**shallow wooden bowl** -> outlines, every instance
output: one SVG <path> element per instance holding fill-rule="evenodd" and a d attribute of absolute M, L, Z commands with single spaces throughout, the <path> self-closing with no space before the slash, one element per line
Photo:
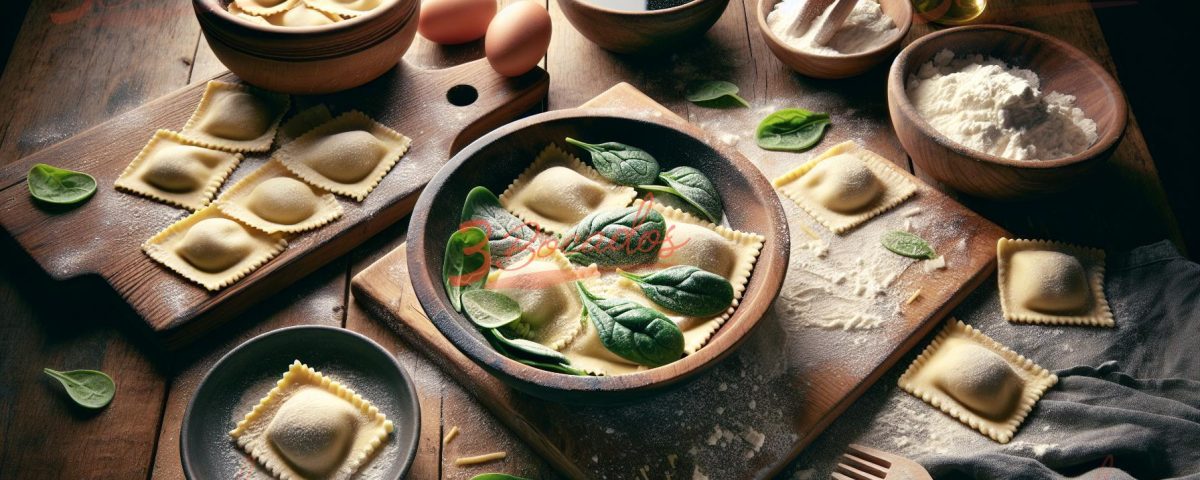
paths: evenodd
<path fill-rule="evenodd" d="M 733 149 L 654 122 L 650 117 L 626 116 L 609 111 L 578 109 L 543 113 L 502 127 L 466 147 L 446 164 L 425 189 L 415 208 L 408 232 L 407 254 L 411 283 L 424 310 L 441 333 L 466 356 L 511 387 L 548 400 L 569 403 L 609 405 L 626 402 L 678 385 L 720 362 L 747 338 L 780 290 L 789 257 L 788 225 L 782 207 L 770 184 L 757 168 Z M 698 352 L 666 366 L 632 374 L 607 377 L 572 376 L 548 372 L 524 365 L 498 354 L 465 316 L 454 311 L 442 286 L 442 267 L 446 241 L 459 227 L 459 216 L 468 191 L 482 185 L 497 193 L 502 192 L 550 142 L 565 146 L 563 140 L 566 136 L 617 141 L 641 147 L 655 155 L 665 169 L 687 164 L 699 169 L 711 177 L 726 205 L 726 218 L 732 228 L 761 233 L 766 240 L 744 294 L 733 315 Z"/>
<path fill-rule="evenodd" d="M 282 27 L 256 24 L 237 17 L 226 10 L 227 0 L 192 0 L 196 15 L 205 37 L 219 60 L 244 81 L 272 91 L 296 94 L 317 94 L 337 92 L 365 84 L 395 67 L 415 38 L 420 0 L 397 0 L 365 15 L 329 25 L 310 27 Z"/>
<path fill-rule="evenodd" d="M 898 28 L 888 42 L 874 49 L 859 53 L 833 56 L 805 51 L 787 44 L 772 31 L 767 22 L 767 16 L 780 0 L 757 0 L 756 19 L 762 36 L 772 53 L 785 64 L 801 74 L 817 78 L 832 79 L 845 78 L 861 74 L 873 67 L 891 58 L 900 48 L 911 27 L 913 20 L 913 14 L 910 0 L 879 0 L 881 8 L 885 14 L 889 16 Z M 820 3 L 823 9 L 832 4 L 835 0 L 810 0 Z"/>
<path fill-rule="evenodd" d="M 1127 104 L 1119 85 L 1107 71 L 1081 51 L 1056 38 L 1026 29 L 989 25 L 962 27 L 944 30 L 922 37 L 903 50 L 892 65 L 888 80 L 888 102 L 891 121 L 899 139 L 914 162 L 932 177 L 957 190 L 980 197 L 1003 199 L 1030 198 L 1064 190 L 1082 175 L 1101 164 L 1111 155 L 1124 134 L 1127 118 Z M 972 150 L 939 133 L 918 114 L 908 97 L 905 86 L 908 78 L 942 49 L 949 49 L 958 54 L 977 53 L 998 58 L 1011 64 L 1032 70 L 1040 76 L 1042 92 L 1057 91 L 1076 97 L 1076 106 L 1097 123 L 1098 140 L 1092 147 L 1076 155 L 1048 161 L 1022 161 L 1007 159 Z"/>
<path fill-rule="evenodd" d="M 607 50 L 619 53 L 632 54 L 658 53 L 670 50 L 703 34 L 717 21 L 724 11 L 729 0 L 692 0 L 685 4 L 670 8 L 650 11 L 634 11 L 605 8 L 587 0 L 558 0 L 558 4 L 570 23 L 589 40 Z"/>

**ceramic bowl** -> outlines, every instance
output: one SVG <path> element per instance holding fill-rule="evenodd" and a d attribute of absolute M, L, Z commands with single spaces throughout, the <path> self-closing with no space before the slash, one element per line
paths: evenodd
<path fill-rule="evenodd" d="M 900 48 L 911 27 L 913 20 L 913 13 L 910 0 L 878 0 L 882 9 L 898 28 L 889 38 L 887 42 L 875 48 L 864 52 L 842 55 L 825 55 L 797 48 L 787 43 L 772 31 L 767 22 L 767 17 L 780 0 L 758 0 L 755 12 L 760 33 L 771 51 L 779 60 L 797 72 L 810 77 L 829 79 L 847 78 L 861 74 L 875 66 L 892 58 Z M 836 0 L 812 0 L 826 6 L 830 5 Z"/>
<path fill-rule="evenodd" d="M 650 54 L 668 51 L 703 34 L 714 25 L 726 8 L 729 0 L 694 0 L 672 8 L 644 11 L 622 10 L 603 7 L 589 0 L 557 0 L 560 8 L 569 21 L 582 35 L 601 47 L 612 52 L 628 54 Z"/>

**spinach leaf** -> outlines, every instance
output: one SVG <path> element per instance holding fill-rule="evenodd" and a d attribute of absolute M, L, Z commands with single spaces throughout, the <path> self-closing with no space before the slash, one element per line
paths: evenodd
<path fill-rule="evenodd" d="M 831 123 L 829 115 L 825 113 L 812 112 L 804 109 L 790 108 L 777 111 L 769 115 L 762 120 L 756 130 L 756 141 L 762 149 L 784 151 L 803 151 L 815 145 L 821 138 L 825 130 Z"/>
<path fill-rule="evenodd" d="M 637 283 L 645 295 L 656 304 L 685 315 L 703 317 L 719 314 L 729 308 L 734 298 L 734 291 L 729 281 L 721 276 L 693 266 L 679 265 L 645 275 L 641 275 L 620 271 L 621 275 Z"/>
<path fill-rule="evenodd" d="M 497 328 L 519 320 L 522 314 L 520 306 L 516 301 L 503 294 L 494 291 L 481 289 L 467 291 L 462 294 L 461 299 L 463 308 L 469 319 L 478 326 L 482 328 Z"/>
<path fill-rule="evenodd" d="M 716 80 L 703 80 L 689 83 L 685 92 L 685 98 L 689 101 L 704 106 L 708 106 L 719 107 L 722 100 L 727 98 L 745 107 L 750 107 L 750 104 L 744 99 L 738 95 L 739 91 L 739 87 L 731 82 Z"/>
<path fill-rule="evenodd" d="M 501 206 L 496 196 L 485 187 L 476 187 L 469 192 L 464 203 L 460 227 L 477 227 L 484 231 L 489 241 L 492 266 L 503 267 L 511 265 L 527 257 L 536 243 L 538 235 L 534 229 Z"/>
<path fill-rule="evenodd" d="M 456 311 L 462 312 L 461 299 L 463 292 L 482 288 L 490 271 L 490 253 L 489 244 L 483 230 L 473 227 L 467 227 L 453 233 L 447 243 L 443 267 L 443 281 L 448 296 Z"/>
<path fill-rule="evenodd" d="M 571 144 L 584 149 L 590 153 L 593 165 L 600 174 L 617 184 L 632 186 L 653 182 L 659 173 L 659 164 L 647 151 L 617 142 L 609 142 L 598 144 L 590 144 L 568 137 L 564 140 Z"/>
<path fill-rule="evenodd" d="M 72 400 L 80 406 L 91 409 L 99 409 L 109 404 L 115 395 L 116 387 L 114 381 L 105 373 L 94 370 L 77 370 L 61 372 L 44 367 L 44 373 L 60 382 Z"/>
<path fill-rule="evenodd" d="M 700 212 L 712 223 L 719 224 L 723 215 L 723 203 L 713 183 L 702 173 L 697 169 L 687 166 L 682 166 L 662 173 L 658 177 L 668 186 L 652 185 L 639 185 L 639 189 L 671 194 L 679 197 Z"/>
<path fill-rule="evenodd" d="M 911 233 L 903 231 L 892 231 L 885 234 L 881 237 L 881 242 L 884 247 L 890 251 L 899 255 L 916 259 L 933 259 L 938 256 L 933 249 L 924 239 Z"/>
<path fill-rule="evenodd" d="M 520 363 L 540 369 L 562 374 L 582 376 L 586 376 L 587 372 L 575 368 L 570 365 L 570 363 L 546 363 L 521 359 L 515 359 Z"/>
<path fill-rule="evenodd" d="M 665 220 L 659 212 L 648 208 L 629 207 L 624 209 L 596 212 L 584 218 L 564 236 L 561 250 L 573 263 L 584 265 L 595 263 L 601 266 L 624 266 L 654 261 L 665 238 Z"/>
<path fill-rule="evenodd" d="M 522 359 L 546 363 L 564 363 L 569 364 L 569 359 L 559 352 L 539 343 L 524 339 L 507 337 L 497 329 L 493 328 L 483 331 L 494 346 L 499 345 L 498 351 L 511 358 L 518 360 Z"/>
<path fill-rule="evenodd" d="M 34 165 L 28 173 L 27 180 L 29 191 L 34 198 L 48 203 L 66 205 L 79 203 L 89 198 L 95 193 L 97 185 L 96 180 L 88 174 L 59 168 L 40 163 Z"/>
<path fill-rule="evenodd" d="M 625 299 L 605 299 L 591 294 L 578 280 L 576 284 L 584 309 L 584 313 L 597 331 L 602 343 L 608 350 L 621 357 L 639 364 L 654 367 L 664 365 L 678 360 L 683 355 L 684 339 L 680 328 L 662 313 Z"/>

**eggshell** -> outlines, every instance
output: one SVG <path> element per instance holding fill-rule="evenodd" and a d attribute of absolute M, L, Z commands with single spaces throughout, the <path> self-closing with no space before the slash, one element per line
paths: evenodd
<path fill-rule="evenodd" d="M 551 38 L 551 18 L 545 7 L 528 0 L 506 6 L 495 16 L 487 30 L 485 41 L 485 53 L 490 64 L 500 74 L 511 77 L 518 76 L 527 72 L 534 68 L 546 54 Z"/>
<path fill-rule="evenodd" d="M 439 44 L 448 45 L 466 43 L 483 37 L 488 30 L 489 24 L 497 12 L 497 0 L 426 0 L 421 4 L 418 25 L 418 32 L 427 39 Z"/>

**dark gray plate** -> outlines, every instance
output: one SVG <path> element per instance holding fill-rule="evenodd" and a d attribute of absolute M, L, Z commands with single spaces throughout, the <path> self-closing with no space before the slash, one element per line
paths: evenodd
<path fill-rule="evenodd" d="M 399 479 L 406 473 L 415 455 L 419 435 L 420 411 L 415 388 L 408 374 L 389 352 L 373 341 L 359 334 L 340 328 L 317 326 L 297 326 L 272 331 L 251 339 L 226 354 L 206 375 L 192 399 L 183 418 L 180 445 L 183 469 L 188 478 L 196 480 L 273 477 L 232 442 L 228 433 L 275 384 L 293 361 L 297 360 L 342 383 L 371 402 L 394 423 L 395 431 L 370 462 L 360 468 L 355 478 L 370 479 Z"/>

